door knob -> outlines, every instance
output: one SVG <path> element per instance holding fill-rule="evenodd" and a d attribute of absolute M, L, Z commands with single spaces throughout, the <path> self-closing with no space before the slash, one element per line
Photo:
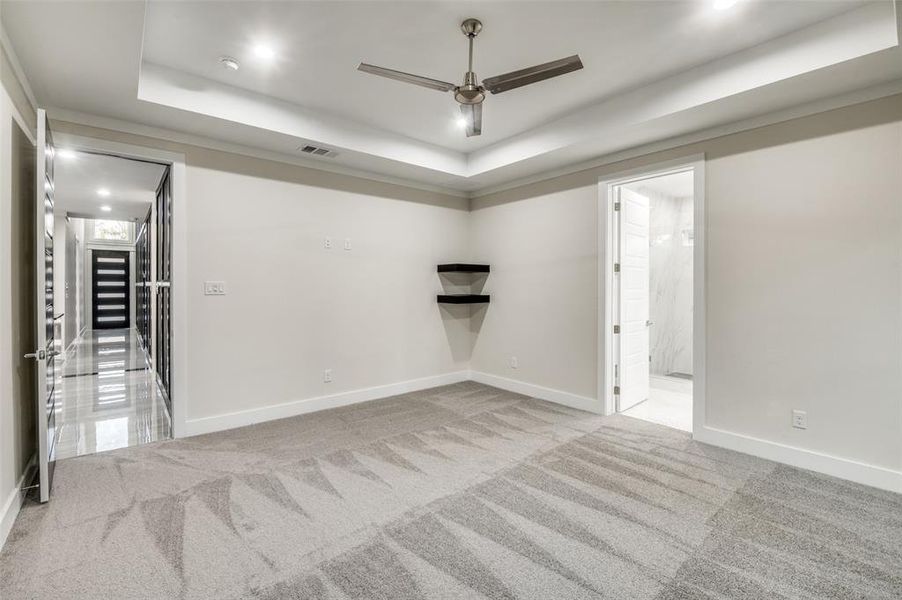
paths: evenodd
<path fill-rule="evenodd" d="M 650 320 L 646 320 L 646 327 L 648 327 L 654 324 L 654 322 Z"/>

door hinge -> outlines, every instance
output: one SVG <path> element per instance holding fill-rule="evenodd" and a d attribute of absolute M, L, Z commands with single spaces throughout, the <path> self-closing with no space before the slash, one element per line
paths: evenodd
<path fill-rule="evenodd" d="M 620 325 L 614 325 L 613 328 L 613 333 L 615 334 L 619 334 L 620 332 Z"/>
<path fill-rule="evenodd" d="M 615 273 L 619 273 L 620 271 L 620 263 L 618 262 L 616 263 L 614 263 L 614 271 Z"/>
<path fill-rule="evenodd" d="M 620 386 L 614 386 L 614 395 L 620 395 Z"/>
<path fill-rule="evenodd" d="M 619 201 L 614 203 L 614 211 L 620 211 L 621 209 L 621 204 Z"/>

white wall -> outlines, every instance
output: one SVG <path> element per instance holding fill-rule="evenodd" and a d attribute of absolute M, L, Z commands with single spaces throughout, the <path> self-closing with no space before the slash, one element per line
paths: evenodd
<path fill-rule="evenodd" d="M 440 287 L 435 264 L 464 260 L 468 253 L 468 213 L 466 200 L 215 152 L 190 150 L 187 159 L 188 231 L 189 421 L 237 411 L 248 411 L 316 397 L 462 371 L 468 368 L 470 349 L 469 322 L 441 312 L 434 298 Z M 225 281 L 227 296 L 203 296 L 204 280 Z M 323 383 L 323 369 L 332 369 L 333 383 Z M 333 238 L 332 250 L 323 248 L 326 236 Z M 351 251 L 343 249 L 345 239 L 351 239 Z"/>
<path fill-rule="evenodd" d="M 472 370 L 512 378 L 571 394 L 595 397 L 599 361 L 596 355 L 597 181 L 604 175 L 702 152 L 706 153 L 707 223 L 707 427 L 729 433 L 717 441 L 776 457 L 902 491 L 902 201 L 902 97 L 898 96 L 741 133 L 480 198 L 472 201 L 472 257 L 492 264 L 492 302 L 475 345 Z M 791 429 L 790 415 L 793 408 L 808 410 L 809 429 Z M 505 362 L 510 355 L 524 357 L 515 371 Z"/>

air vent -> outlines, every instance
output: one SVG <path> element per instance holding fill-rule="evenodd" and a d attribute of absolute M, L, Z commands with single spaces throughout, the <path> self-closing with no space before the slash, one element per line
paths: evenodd
<path fill-rule="evenodd" d="M 306 145 L 298 148 L 299 150 L 304 153 L 316 156 L 327 157 L 333 157 L 337 155 L 337 152 L 326 148 L 318 147 L 311 145 Z"/>

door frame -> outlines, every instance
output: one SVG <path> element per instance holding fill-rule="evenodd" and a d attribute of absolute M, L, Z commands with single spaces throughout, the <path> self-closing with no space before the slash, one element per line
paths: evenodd
<path fill-rule="evenodd" d="M 705 281 L 706 265 L 705 154 L 697 154 L 610 174 L 599 178 L 597 211 L 598 219 L 597 255 L 599 312 L 597 338 L 598 342 L 597 389 L 598 398 L 603 400 L 603 414 L 610 415 L 616 412 L 614 393 L 614 335 L 613 331 L 615 278 L 613 261 L 615 255 L 614 190 L 617 186 L 660 176 L 689 170 L 693 171 L 694 192 L 693 310 L 693 435 L 703 429 L 705 421 L 706 348 L 705 343 L 706 286 Z"/>
<path fill-rule="evenodd" d="M 75 150 L 99 153 L 126 158 L 152 161 L 169 165 L 172 190 L 172 281 L 171 295 L 172 327 L 173 333 L 171 351 L 171 388 L 174 399 L 171 414 L 174 438 L 186 437 L 187 408 L 188 404 L 187 364 L 188 314 L 188 282 L 187 205 L 186 160 L 184 154 L 135 144 L 119 142 L 60 132 L 54 135 L 57 145 Z"/>

